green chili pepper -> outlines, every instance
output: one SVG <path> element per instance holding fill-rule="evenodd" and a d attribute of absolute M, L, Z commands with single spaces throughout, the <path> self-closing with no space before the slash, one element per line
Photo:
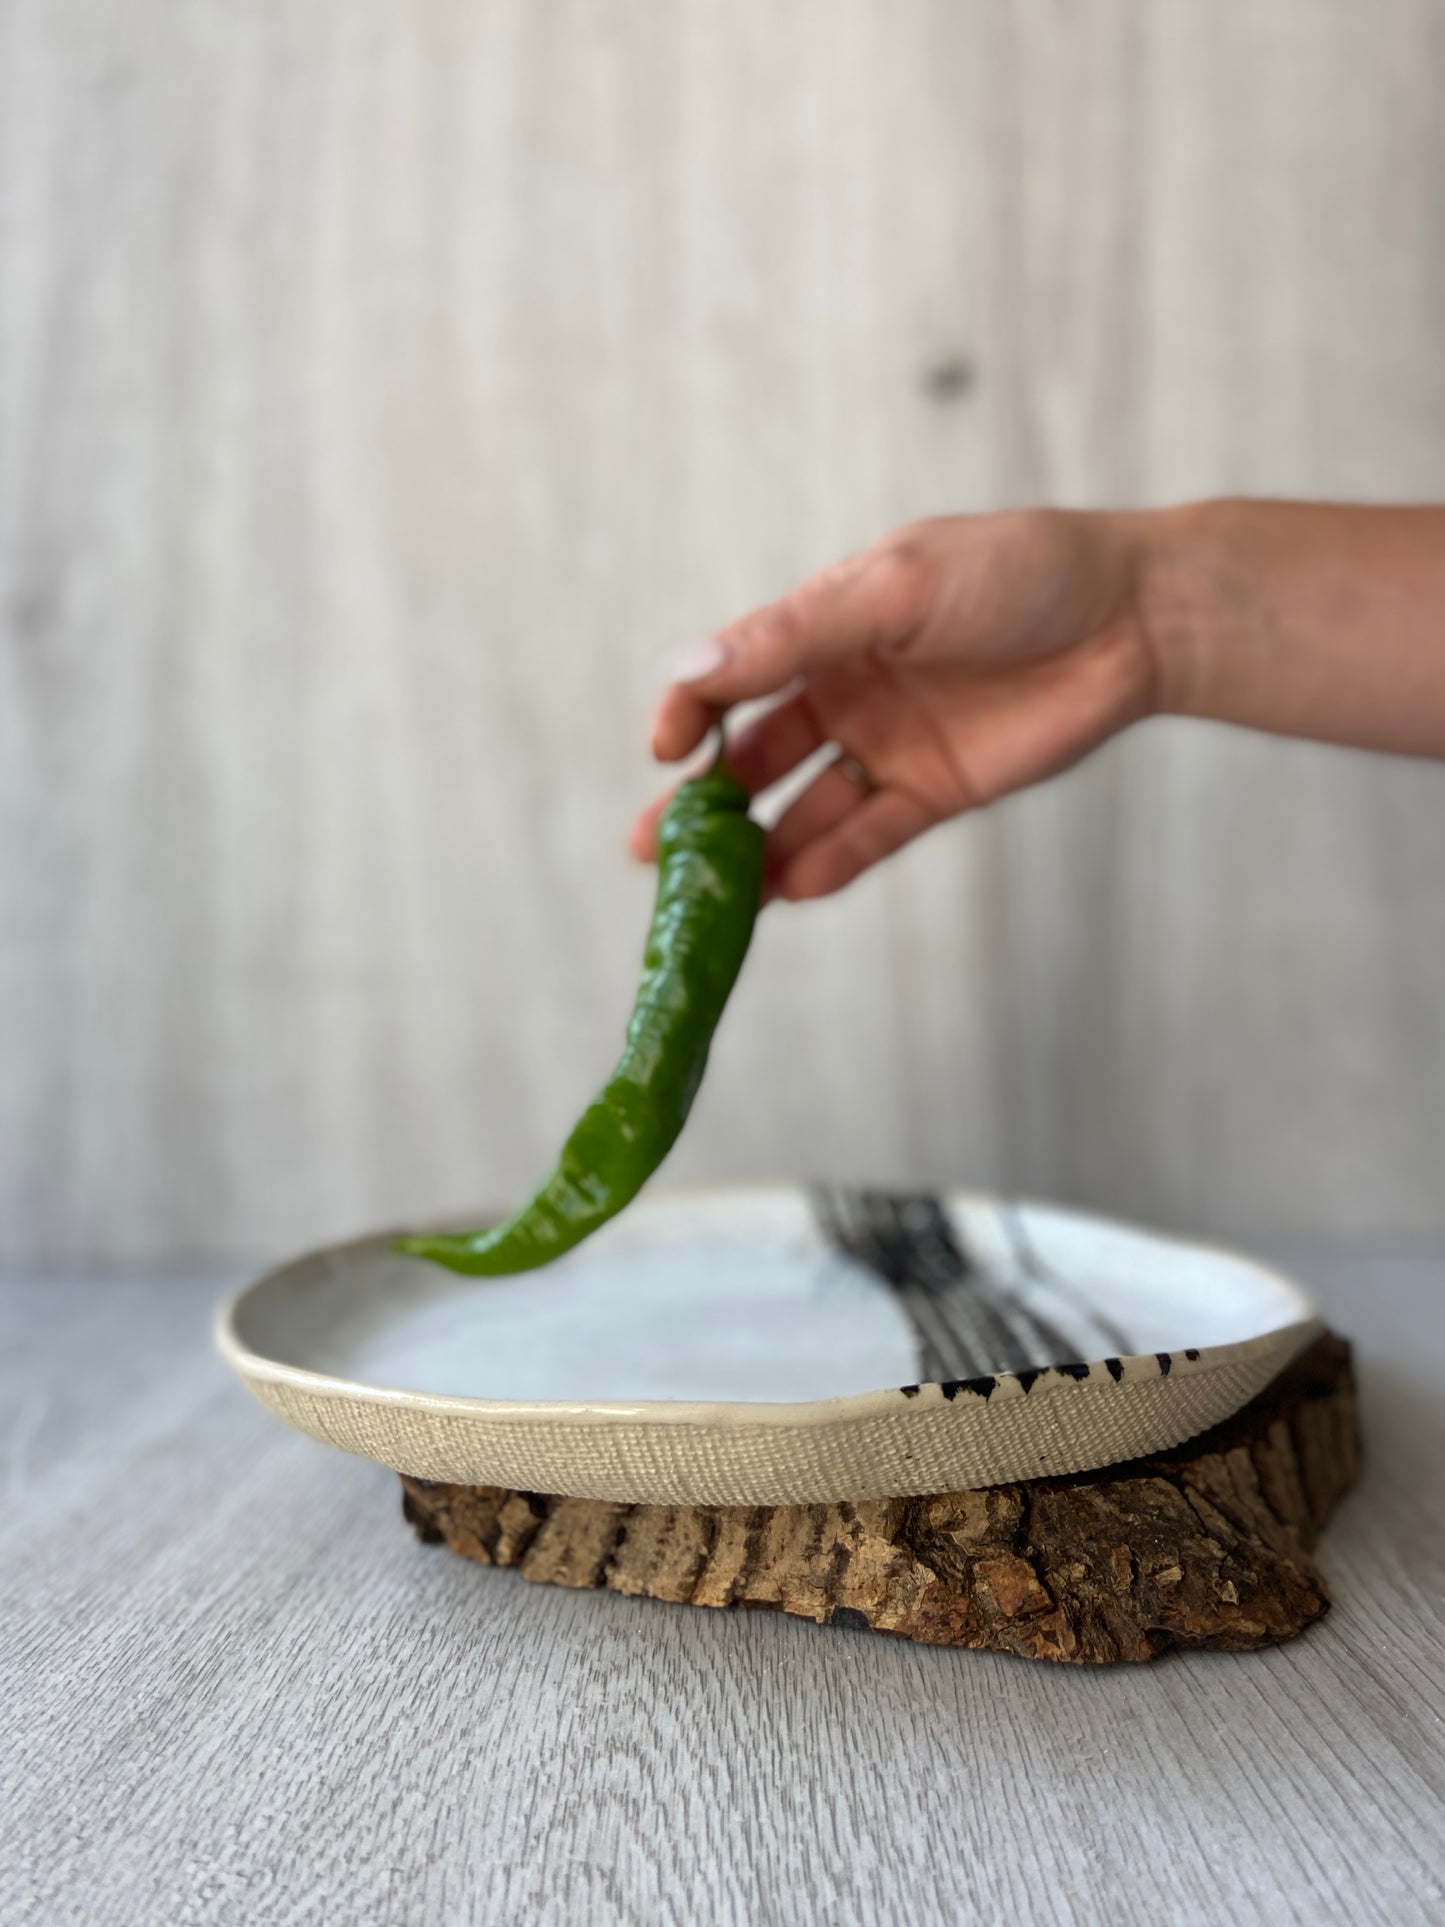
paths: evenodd
<path fill-rule="evenodd" d="M 666 1157 L 684 1124 L 702 1079 L 711 1041 L 748 948 L 760 900 L 765 832 L 748 814 L 748 794 L 729 769 L 721 749 L 711 769 L 681 785 L 661 819 L 658 834 L 658 886 L 640 986 L 621 1061 L 564 1145 L 555 1167 L 529 1202 L 497 1227 L 469 1233 L 407 1237 L 397 1248 L 472 1275 L 502 1275 L 540 1267 L 577 1245 L 625 1207 Z"/>

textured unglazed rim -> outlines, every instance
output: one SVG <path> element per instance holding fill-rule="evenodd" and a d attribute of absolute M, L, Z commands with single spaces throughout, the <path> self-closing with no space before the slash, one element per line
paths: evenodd
<path fill-rule="evenodd" d="M 253 1351 L 241 1336 L 248 1306 L 325 1258 L 333 1264 L 387 1250 L 395 1234 L 387 1233 L 308 1255 L 264 1275 L 222 1307 L 215 1327 L 219 1350 L 253 1394 L 287 1423 L 307 1435 L 421 1479 L 644 1504 L 770 1505 L 918 1495 L 1094 1469 L 1166 1449 L 1218 1424 L 1259 1393 L 1322 1328 L 1307 1298 L 1292 1280 L 1233 1252 L 1219 1254 L 1257 1271 L 1298 1303 L 1299 1319 L 1257 1337 L 1224 1345 L 1121 1357 L 797 1403 L 508 1401 L 426 1393 L 335 1378 Z"/>

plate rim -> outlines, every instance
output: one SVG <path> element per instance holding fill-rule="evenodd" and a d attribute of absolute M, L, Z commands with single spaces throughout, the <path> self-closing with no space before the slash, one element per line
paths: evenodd
<path fill-rule="evenodd" d="M 338 1260 L 392 1244 L 416 1225 L 384 1230 L 311 1248 L 267 1269 L 224 1300 L 214 1314 L 213 1338 L 220 1355 L 241 1380 L 286 1386 L 306 1394 L 505 1425 L 557 1424 L 579 1428 L 621 1423 L 668 1429 L 809 1428 L 955 1401 L 958 1391 L 991 1380 L 989 1399 L 1002 1392 L 1004 1399 L 1100 1387 L 1099 1373 L 1112 1384 L 1176 1375 L 1191 1378 L 1229 1369 L 1267 1343 L 1277 1347 L 1293 1337 L 1296 1351 L 1324 1324 L 1306 1289 L 1288 1274 L 1247 1253 L 1218 1242 L 1181 1236 L 1135 1221 L 1068 1204 L 965 1187 L 951 1187 L 937 1192 L 951 1210 L 962 1201 L 1055 1212 L 1070 1219 L 1148 1236 L 1191 1253 L 1215 1257 L 1258 1274 L 1293 1302 L 1300 1316 L 1250 1337 L 1219 1345 L 1113 1356 L 1114 1373 L 1107 1358 L 1071 1360 L 1025 1372 L 1002 1370 L 973 1380 L 928 1381 L 800 1401 L 750 1400 L 588 1400 L 500 1399 L 379 1385 L 284 1362 L 252 1350 L 236 1328 L 248 1302 L 289 1273 L 320 1259 Z M 800 1182 L 664 1185 L 652 1195 L 670 1200 L 730 1193 L 801 1193 L 808 1187 Z M 462 1219 L 451 1213 L 432 1230 L 486 1222 L 486 1213 Z M 1084 1377 L 1061 1366 L 1089 1368 Z"/>

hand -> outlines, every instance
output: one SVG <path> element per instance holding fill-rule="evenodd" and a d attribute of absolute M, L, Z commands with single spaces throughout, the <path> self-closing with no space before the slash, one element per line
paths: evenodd
<path fill-rule="evenodd" d="M 1052 511 L 938 518 L 903 529 L 718 633 L 682 664 L 654 714 L 653 749 L 659 761 L 678 762 L 698 748 L 722 706 L 777 695 L 776 705 L 729 740 L 729 762 L 751 793 L 765 792 L 824 744 L 835 744 L 855 768 L 830 766 L 789 806 L 770 836 L 766 894 L 796 900 L 829 895 L 933 826 L 1066 769 L 1111 735 L 1153 711 L 1158 680 L 1141 612 L 1141 517 Z M 639 816 L 630 840 L 638 858 L 651 858 L 664 796 Z"/>

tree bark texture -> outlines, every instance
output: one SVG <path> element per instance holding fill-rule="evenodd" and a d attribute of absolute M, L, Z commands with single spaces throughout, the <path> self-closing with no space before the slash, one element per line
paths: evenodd
<path fill-rule="evenodd" d="M 1328 1611 L 1328 1593 L 1311 1555 L 1319 1532 L 1358 1472 L 1359 1452 L 1349 1346 L 1325 1334 L 1234 1418 L 1180 1447 L 1143 1459 L 1081 1474 L 919 1498 L 775 1507 L 642 1506 L 403 1479 L 405 1515 L 421 1537 L 483 1564 L 516 1568 L 529 1580 L 717 1608 L 766 1608 L 838 1627 L 1073 1664 L 1151 1660 L 1177 1648 L 1258 1649 L 1295 1636 Z"/>

